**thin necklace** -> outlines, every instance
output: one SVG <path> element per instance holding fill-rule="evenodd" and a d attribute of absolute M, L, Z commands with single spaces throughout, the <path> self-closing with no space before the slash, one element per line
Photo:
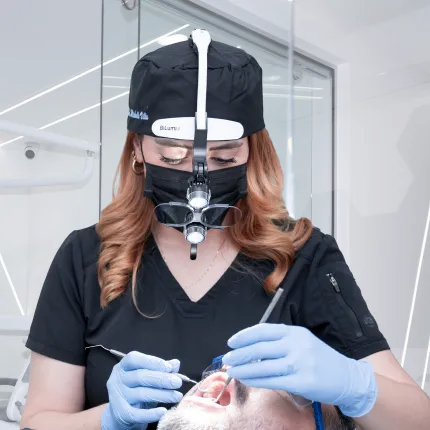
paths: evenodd
<path fill-rule="evenodd" d="M 226 237 L 218 249 L 212 261 L 209 266 L 208 266 L 200 277 L 192 283 L 186 286 L 185 289 L 190 289 L 200 282 L 208 273 L 211 269 L 217 258 L 217 257 L 226 241 Z M 159 246 L 158 248 L 163 259 L 167 266 L 168 266 L 168 262 L 160 248 Z"/>

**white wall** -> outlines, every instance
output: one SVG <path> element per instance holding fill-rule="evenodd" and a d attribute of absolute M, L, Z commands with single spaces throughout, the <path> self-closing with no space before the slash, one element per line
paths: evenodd
<path fill-rule="evenodd" d="M 312 14 L 309 8 L 315 2 L 304 2 L 298 12 L 300 37 L 332 42 L 326 45 L 349 63 L 351 73 L 350 138 L 350 263 L 367 300 L 399 360 L 402 356 L 430 198 L 430 173 L 427 168 L 430 157 L 428 115 L 430 111 L 430 83 L 428 72 L 430 68 L 430 55 L 425 42 L 430 39 L 430 7 L 428 3 L 417 1 L 402 4 L 397 0 L 390 12 L 385 15 L 363 8 L 361 20 L 347 15 L 342 23 L 341 13 L 344 9 L 337 7 L 325 12 L 326 30 L 309 27 L 308 18 L 324 12 L 313 9 Z M 418 286 L 417 302 L 412 323 L 405 368 L 421 384 L 430 333 L 430 319 L 426 308 L 429 300 L 430 264 L 430 246 L 427 245 Z"/>
<path fill-rule="evenodd" d="M 428 120 L 430 116 L 430 85 L 426 84 L 355 103 L 352 110 L 352 167 L 351 255 L 355 271 L 361 284 L 366 286 L 368 298 L 371 308 L 378 312 L 381 325 L 399 358 L 403 345 L 417 271 L 430 200 L 430 174 L 429 170 L 430 150 L 430 126 Z M 411 350 L 407 356 L 406 367 L 417 379 L 421 380 L 430 334 L 430 321 L 427 308 L 430 301 L 430 248 L 428 244 L 424 256 L 422 274 L 418 284 L 418 293 L 409 346 Z"/>

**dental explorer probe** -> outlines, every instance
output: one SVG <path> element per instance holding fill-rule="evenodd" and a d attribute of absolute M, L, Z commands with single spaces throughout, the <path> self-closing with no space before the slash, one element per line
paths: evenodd
<path fill-rule="evenodd" d="M 126 356 L 126 354 L 116 350 L 107 348 L 102 345 L 92 345 L 94 346 L 89 346 L 84 349 L 86 349 L 98 347 L 100 347 L 109 352 L 115 356 L 119 358 L 122 358 Z M 188 377 L 179 373 L 171 373 L 174 375 L 178 377 L 184 382 L 195 384 L 197 384 L 197 381 L 195 381 Z"/>
<path fill-rule="evenodd" d="M 266 322 L 270 316 L 277 303 L 281 296 L 284 291 L 282 288 L 278 288 L 275 294 L 266 310 L 258 324 L 261 324 Z M 233 378 L 229 377 L 226 382 L 225 385 L 214 401 L 217 403 L 229 384 Z"/>

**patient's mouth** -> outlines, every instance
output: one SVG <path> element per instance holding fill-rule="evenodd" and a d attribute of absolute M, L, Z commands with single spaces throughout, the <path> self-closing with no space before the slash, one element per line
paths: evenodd
<path fill-rule="evenodd" d="M 219 404 L 214 402 L 213 399 L 204 398 L 199 396 L 188 396 L 183 398 L 179 406 L 179 407 L 188 406 L 188 407 L 193 406 L 201 406 L 205 408 L 211 409 L 215 411 L 220 411 L 224 410 L 224 407 Z"/>
<path fill-rule="evenodd" d="M 209 387 L 207 392 L 204 392 L 202 397 L 206 398 L 215 399 L 217 398 L 219 394 L 223 389 L 225 385 L 225 381 L 214 381 Z M 229 396 L 225 396 L 225 391 L 223 394 L 217 403 L 218 403 L 222 406 L 227 406 L 230 402 L 230 394 L 227 395 Z"/>
<path fill-rule="evenodd" d="M 222 391 L 225 385 L 225 379 L 211 378 L 211 380 L 206 381 L 202 381 L 206 385 L 202 386 L 202 390 L 198 390 L 194 395 L 195 396 L 210 400 L 214 403 L 214 401 Z M 230 390 L 225 390 L 218 401 L 217 404 L 224 407 L 229 405 L 231 401 L 231 395 Z"/>

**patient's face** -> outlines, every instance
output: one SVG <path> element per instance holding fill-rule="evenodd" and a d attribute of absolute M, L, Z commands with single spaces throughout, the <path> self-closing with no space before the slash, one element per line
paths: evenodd
<path fill-rule="evenodd" d="M 207 377 L 203 383 L 204 393 L 195 387 L 188 392 L 178 406 L 168 411 L 164 417 L 159 423 L 158 430 L 255 430 L 278 430 L 283 429 L 306 430 L 315 430 L 315 424 L 312 407 L 298 408 L 286 392 L 247 387 L 236 380 L 232 380 L 217 403 L 210 399 L 216 398 L 222 389 L 229 375 L 223 372 L 218 372 Z"/>

